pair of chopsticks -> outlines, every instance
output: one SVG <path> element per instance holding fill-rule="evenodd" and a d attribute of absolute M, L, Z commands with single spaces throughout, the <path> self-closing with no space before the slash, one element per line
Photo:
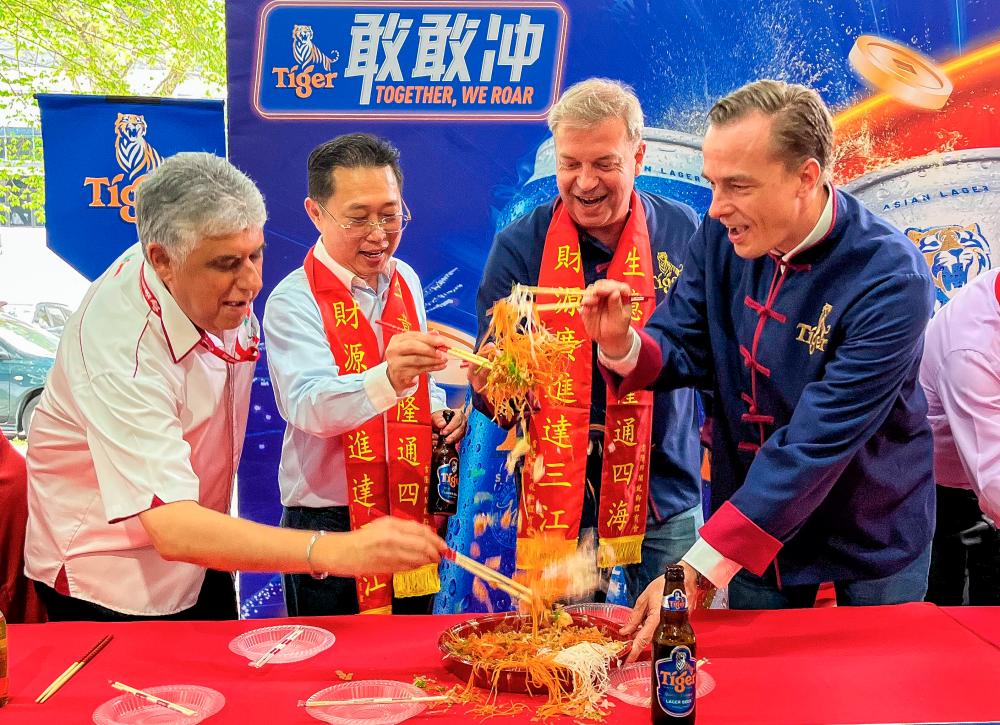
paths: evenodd
<path fill-rule="evenodd" d="M 101 651 L 108 645 L 113 638 L 111 634 L 105 636 L 82 657 L 74 662 L 58 677 L 36 698 L 35 702 L 38 704 L 44 703 L 83 667 L 88 663 Z"/>
<path fill-rule="evenodd" d="M 493 364 L 491 360 L 461 348 L 446 345 L 442 345 L 437 348 L 455 357 L 477 365 L 482 368 L 491 369 Z M 397 333 L 406 331 L 402 327 L 388 322 L 377 320 L 376 323 L 387 329 Z"/>
<path fill-rule="evenodd" d="M 304 629 L 300 627 L 296 627 L 275 644 L 272 648 L 263 654 L 255 661 L 248 663 L 249 667 L 260 668 L 279 652 L 304 633 Z"/>
<path fill-rule="evenodd" d="M 109 681 L 109 683 L 114 689 L 131 694 L 151 703 L 173 710 L 187 716 L 194 716 L 198 714 L 197 711 L 182 705 L 166 700 L 148 692 L 134 688 L 117 681 Z"/>
<path fill-rule="evenodd" d="M 443 554 L 443 558 L 447 559 L 469 572 L 477 576 L 495 588 L 505 591 L 514 598 L 523 600 L 531 603 L 534 594 L 530 588 L 467 556 L 450 548 Z"/>
<path fill-rule="evenodd" d="M 581 288 L 567 287 L 550 287 L 515 285 L 514 290 L 526 291 L 536 295 L 553 295 L 566 297 L 562 302 L 537 304 L 534 306 L 536 311 L 556 311 L 572 309 L 578 305 L 585 291 Z M 654 298 L 650 296 L 638 294 L 632 294 L 629 299 L 630 302 L 640 302 Z"/>
<path fill-rule="evenodd" d="M 298 700 L 298 707 L 322 707 L 346 705 L 391 704 L 400 704 L 430 702 L 442 702 L 449 699 L 449 695 L 438 695 L 434 696 L 423 696 L 404 698 L 378 697 L 368 698 L 357 698 L 341 700 Z"/>

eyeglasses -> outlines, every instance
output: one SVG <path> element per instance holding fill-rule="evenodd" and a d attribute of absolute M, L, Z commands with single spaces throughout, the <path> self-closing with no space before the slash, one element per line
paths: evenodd
<path fill-rule="evenodd" d="M 346 232 L 349 237 L 359 239 L 367 237 L 376 229 L 380 230 L 388 236 L 396 235 L 402 232 L 412 218 L 406 204 L 402 202 L 404 213 L 387 216 L 377 220 L 353 220 L 343 224 L 320 202 L 314 199 L 317 205 L 339 225 Z"/>

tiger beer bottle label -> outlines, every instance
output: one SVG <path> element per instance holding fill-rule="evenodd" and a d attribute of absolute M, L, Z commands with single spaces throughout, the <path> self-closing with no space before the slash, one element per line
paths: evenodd
<path fill-rule="evenodd" d="M 688 608 L 687 599 L 684 591 L 680 589 L 675 589 L 669 594 L 665 594 L 663 598 L 662 607 L 664 609 L 677 612 L 687 611 Z"/>
<path fill-rule="evenodd" d="M 654 665 L 657 685 L 656 690 L 657 703 L 663 712 L 672 717 L 683 717 L 689 715 L 694 708 L 696 696 L 696 668 L 692 652 L 688 646 L 681 645 L 673 648 L 668 657 L 657 660 Z"/>
<path fill-rule="evenodd" d="M 457 502 L 457 489 L 458 471 L 459 463 L 457 458 L 451 458 L 450 460 L 437 467 L 437 483 L 438 495 L 441 499 L 449 504 L 453 504 Z"/>

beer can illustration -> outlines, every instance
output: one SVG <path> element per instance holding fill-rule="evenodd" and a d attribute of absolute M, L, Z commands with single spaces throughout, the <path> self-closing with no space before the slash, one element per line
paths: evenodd
<path fill-rule="evenodd" d="M 909 238 L 925 258 L 936 285 L 936 309 L 944 304 L 975 277 L 1000 263 L 1000 168 L 1000 148 L 982 148 L 927 155 L 909 159 L 850 181 L 844 188 L 859 198 L 870 210 L 893 224 Z"/>
<path fill-rule="evenodd" d="M 700 216 L 706 212 L 711 201 L 711 188 L 700 174 L 702 165 L 701 138 L 690 134 L 647 126 L 643 131 L 643 139 L 647 145 L 642 172 L 635 182 L 636 188 L 666 197 L 690 205 Z M 497 230 L 502 229 L 515 219 L 557 196 L 555 151 L 553 137 L 548 137 L 536 151 L 533 173 L 519 192 L 502 212 L 498 221 Z"/>

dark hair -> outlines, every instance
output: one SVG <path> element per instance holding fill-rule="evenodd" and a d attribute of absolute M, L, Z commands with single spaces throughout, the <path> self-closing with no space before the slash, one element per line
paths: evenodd
<path fill-rule="evenodd" d="M 333 178 L 333 171 L 337 168 L 370 168 L 390 167 L 400 187 L 403 179 L 399 161 L 399 151 L 390 142 L 370 134 L 362 133 L 342 135 L 321 144 L 312 150 L 308 159 L 308 195 L 315 200 L 324 201 L 335 193 Z"/>
<path fill-rule="evenodd" d="M 709 123 L 719 126 L 736 121 L 753 112 L 760 112 L 772 118 L 772 149 L 789 170 L 793 170 L 809 158 L 816 158 L 824 177 L 828 178 L 833 158 L 833 127 L 830 112 L 816 91 L 805 86 L 772 80 L 760 80 L 744 86 L 718 101 L 709 113 Z"/>

